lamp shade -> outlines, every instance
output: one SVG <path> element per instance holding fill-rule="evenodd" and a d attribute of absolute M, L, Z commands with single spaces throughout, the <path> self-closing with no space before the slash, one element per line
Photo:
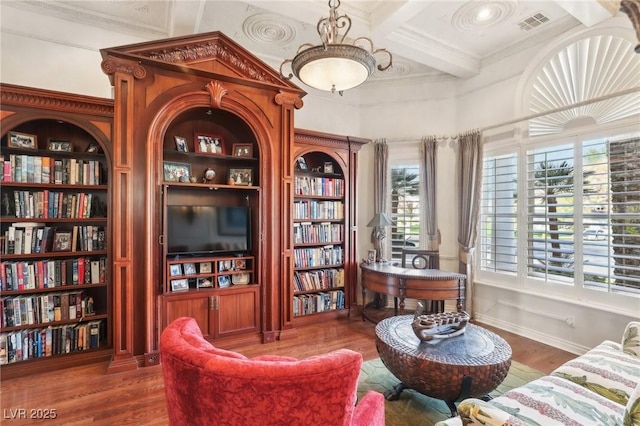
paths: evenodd
<path fill-rule="evenodd" d="M 341 45 L 316 46 L 302 51 L 293 59 L 292 68 L 295 75 L 307 85 L 325 91 L 341 91 L 353 88 L 365 82 L 375 69 L 375 60 L 371 54 L 365 50 L 356 46 L 340 44 Z"/>
<path fill-rule="evenodd" d="M 393 222 L 389 216 L 384 213 L 376 213 L 372 219 L 371 219 L 367 225 L 367 227 L 382 227 L 389 226 L 393 225 Z"/>

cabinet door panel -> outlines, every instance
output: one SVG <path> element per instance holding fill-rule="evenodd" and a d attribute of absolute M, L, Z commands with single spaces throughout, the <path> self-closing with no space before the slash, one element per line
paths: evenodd
<path fill-rule="evenodd" d="M 219 296 L 218 325 L 218 336 L 238 332 L 244 332 L 258 329 L 258 319 L 257 312 L 258 302 L 257 297 L 258 293 L 254 288 L 249 291 L 240 293 L 226 294 Z"/>
<path fill-rule="evenodd" d="M 202 297 L 174 300 L 176 299 L 168 299 L 166 302 L 166 314 L 165 316 L 166 322 L 165 326 L 177 318 L 185 316 L 195 318 L 204 336 L 207 337 L 211 334 L 209 307 L 209 297 Z"/>

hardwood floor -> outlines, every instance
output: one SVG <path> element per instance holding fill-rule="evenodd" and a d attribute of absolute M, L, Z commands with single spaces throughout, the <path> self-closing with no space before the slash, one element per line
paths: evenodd
<path fill-rule="evenodd" d="M 106 374 L 107 363 L 100 363 L 3 381 L 0 382 L 0 396 L 2 411 L 2 424 L 19 425 L 38 423 L 61 425 L 163 425 L 167 423 L 163 384 L 160 365 L 116 374 Z M 319 323 L 299 328 L 299 334 L 297 338 L 266 344 L 258 344 L 234 349 L 250 357 L 267 354 L 278 354 L 302 358 L 341 348 L 348 348 L 362 353 L 365 360 L 376 358 L 374 324 L 354 318 Z M 491 327 L 487 327 L 505 338 L 513 348 L 513 359 L 546 373 L 576 355 Z M 57 418 L 36 422 L 32 415 L 54 413 Z"/>

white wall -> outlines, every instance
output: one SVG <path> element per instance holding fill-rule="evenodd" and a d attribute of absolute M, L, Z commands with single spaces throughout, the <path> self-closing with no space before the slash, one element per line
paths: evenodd
<path fill-rule="evenodd" d="M 530 60 L 542 47 L 547 48 L 552 44 L 545 40 L 545 46 L 535 45 L 502 59 L 486 65 L 481 75 L 465 81 L 449 79 L 412 81 L 408 85 L 373 83 L 366 89 L 357 89 L 347 92 L 343 96 L 314 92 L 311 88 L 304 100 L 304 107 L 295 113 L 295 126 L 324 132 L 371 138 L 387 138 L 391 150 L 406 149 L 407 141 L 417 142 L 425 135 L 448 136 L 471 129 L 491 126 L 520 117 L 519 86 Z M 3 7 L 0 76 L 1 82 L 95 96 L 111 98 L 111 87 L 107 77 L 100 68 L 101 58 L 98 49 L 146 41 L 141 39 L 61 21 L 53 25 L 43 22 L 39 16 Z M 618 340 L 629 317 L 568 300 L 557 300 L 483 283 L 476 286 L 474 300 L 478 319 L 505 329 L 578 353 L 605 339 Z M 455 142 L 443 141 L 438 148 L 438 223 L 442 233 L 441 268 L 448 270 L 457 270 L 457 190 Z M 361 150 L 357 186 L 358 249 L 361 257 L 371 246 L 370 229 L 365 226 L 373 212 L 372 145 L 367 145 Z M 60 44 L 49 41 L 57 25 L 74 26 L 74 37 Z"/>

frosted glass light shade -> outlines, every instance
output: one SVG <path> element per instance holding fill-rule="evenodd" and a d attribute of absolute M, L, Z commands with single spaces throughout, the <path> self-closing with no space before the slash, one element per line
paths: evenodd
<path fill-rule="evenodd" d="M 291 64 L 294 73 L 304 84 L 317 89 L 327 91 L 342 91 L 350 89 L 364 83 L 375 69 L 375 60 L 369 52 L 357 46 L 338 44 L 337 45 L 315 46 L 302 51 L 296 55 Z"/>

